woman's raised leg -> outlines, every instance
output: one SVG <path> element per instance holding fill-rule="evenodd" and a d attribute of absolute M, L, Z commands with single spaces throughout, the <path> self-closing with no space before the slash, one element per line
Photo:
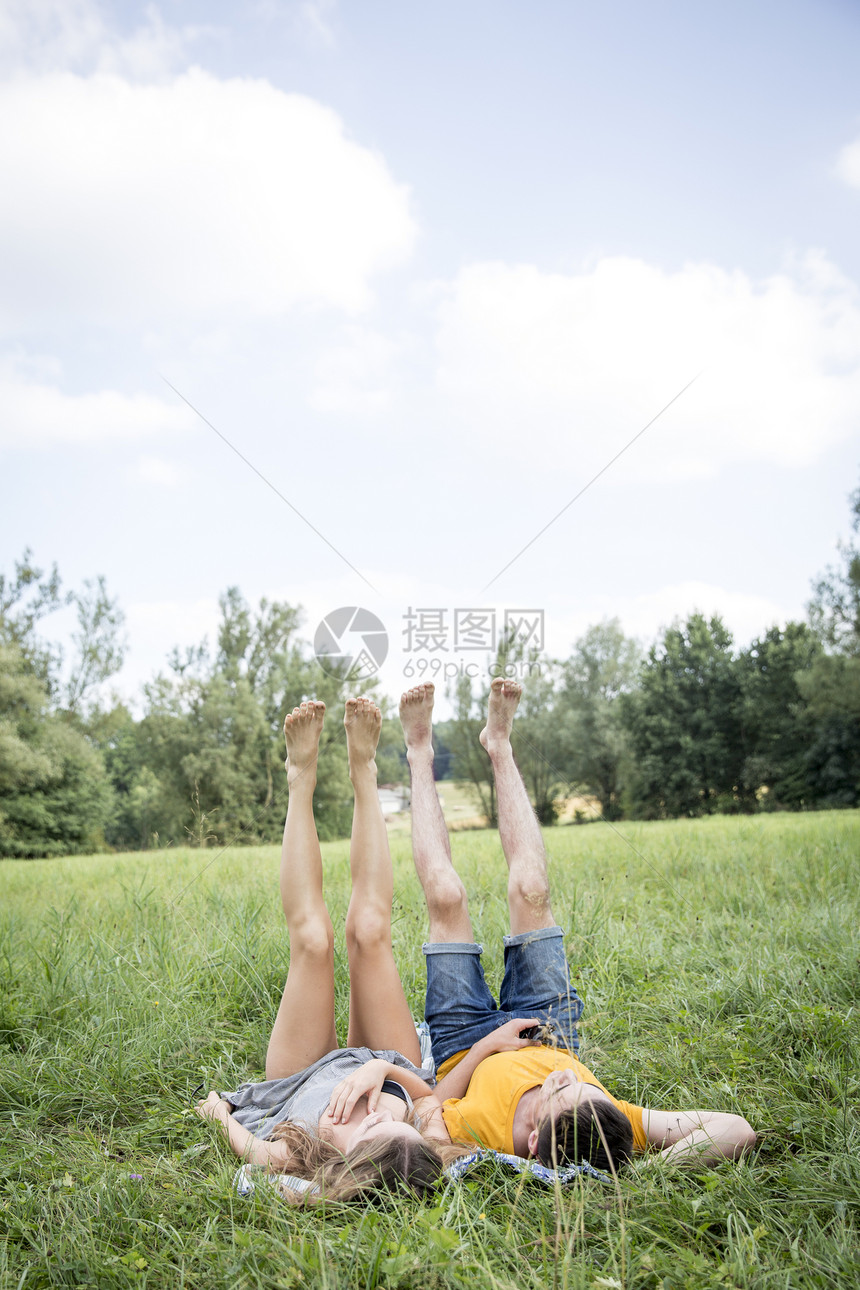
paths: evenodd
<path fill-rule="evenodd" d="M 313 796 L 316 780 L 317 758 L 325 711 L 323 702 L 308 701 L 293 709 L 285 721 L 289 799 L 281 856 L 280 891 L 289 935 L 290 961 L 285 987 L 270 1039 L 266 1063 L 266 1079 L 281 1078 L 301 1070 L 337 1047 L 334 1014 L 333 928 L 323 897 L 321 853 L 313 814 Z"/>
<path fill-rule="evenodd" d="M 350 970 L 350 994 L 349 1045 L 394 1049 L 418 1064 L 421 1051 L 392 950 L 391 925 L 393 874 L 386 827 L 378 795 L 375 755 L 381 727 L 381 712 L 368 698 L 347 699 L 345 719 L 350 774 L 355 796 L 350 853 L 352 892 L 346 920 L 346 939 Z"/>

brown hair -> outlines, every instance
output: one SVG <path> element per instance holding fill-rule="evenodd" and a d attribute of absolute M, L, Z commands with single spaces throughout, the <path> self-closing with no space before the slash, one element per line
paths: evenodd
<path fill-rule="evenodd" d="M 271 1138 L 285 1143 L 289 1156 L 284 1172 L 307 1180 L 313 1185 L 306 1191 L 293 1191 L 286 1186 L 281 1189 L 288 1201 L 300 1205 L 311 1205 L 327 1201 L 350 1201 L 377 1192 L 405 1193 L 423 1198 L 429 1195 L 446 1165 L 463 1153 L 465 1149 L 426 1138 L 419 1141 L 401 1136 L 364 1142 L 346 1154 L 324 1138 L 316 1136 L 298 1124 L 285 1121 L 273 1130 Z"/>
<path fill-rule="evenodd" d="M 539 1127 L 535 1155 L 542 1164 L 552 1167 L 583 1161 L 591 1163 L 595 1168 L 615 1172 L 627 1163 L 633 1152 L 633 1131 L 630 1122 L 620 1109 L 610 1102 L 589 1102 L 580 1103 L 575 1109 L 560 1112 L 555 1119 L 547 1117 Z"/>

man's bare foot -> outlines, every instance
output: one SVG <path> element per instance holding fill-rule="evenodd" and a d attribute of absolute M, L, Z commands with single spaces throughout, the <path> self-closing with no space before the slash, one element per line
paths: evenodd
<path fill-rule="evenodd" d="M 381 729 L 382 716 L 379 708 L 369 699 L 363 696 L 346 700 L 344 723 L 346 734 L 350 775 L 359 770 L 370 768 L 376 771 L 375 756 Z"/>
<path fill-rule="evenodd" d="M 407 752 L 421 750 L 432 751 L 432 715 L 435 686 L 431 683 L 425 683 L 407 690 L 401 697 L 399 713 L 407 747 Z"/>
<path fill-rule="evenodd" d="M 325 704 L 320 701 L 309 700 L 296 707 L 285 718 L 284 729 L 287 751 L 285 766 L 290 786 L 300 778 L 313 785 L 315 783 L 318 752 L 325 712 Z"/>
<path fill-rule="evenodd" d="M 514 715 L 522 694 L 522 686 L 516 681 L 498 677 L 493 679 L 490 689 L 487 724 L 478 736 L 482 745 L 489 754 L 509 748 Z"/>

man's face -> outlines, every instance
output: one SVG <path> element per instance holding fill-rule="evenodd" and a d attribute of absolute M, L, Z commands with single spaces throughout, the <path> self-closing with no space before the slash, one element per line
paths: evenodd
<path fill-rule="evenodd" d="M 545 1080 L 540 1087 L 535 1110 L 535 1123 L 538 1127 L 547 1118 L 555 1119 L 561 1112 L 574 1110 L 582 1102 L 609 1102 L 609 1098 L 602 1090 L 593 1085 L 587 1084 L 579 1080 L 572 1069 L 552 1072 Z"/>

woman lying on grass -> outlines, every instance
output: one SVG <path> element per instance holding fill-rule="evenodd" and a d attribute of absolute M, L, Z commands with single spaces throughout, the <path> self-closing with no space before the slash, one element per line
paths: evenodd
<path fill-rule="evenodd" d="M 289 971 L 268 1047 L 265 1082 L 245 1084 L 222 1098 L 214 1091 L 196 1107 L 201 1116 L 219 1121 L 234 1152 L 245 1160 L 311 1183 L 310 1189 L 284 1187 L 285 1196 L 298 1203 L 350 1199 L 380 1188 L 426 1195 L 448 1161 L 462 1152 L 450 1144 L 437 1101 L 421 1073 L 419 1043 L 393 955 L 391 933 L 393 878 L 386 828 L 377 792 L 375 754 L 381 727 L 381 712 L 370 700 L 348 699 L 344 721 L 355 802 L 350 854 L 352 890 L 345 926 L 350 975 L 350 1000 L 347 1048 L 338 1050 L 335 1026 L 333 928 L 323 897 L 322 860 L 313 813 L 313 796 L 325 705 L 311 700 L 294 709 L 285 722 L 289 797 L 280 868 L 280 889 L 290 942 Z"/>

